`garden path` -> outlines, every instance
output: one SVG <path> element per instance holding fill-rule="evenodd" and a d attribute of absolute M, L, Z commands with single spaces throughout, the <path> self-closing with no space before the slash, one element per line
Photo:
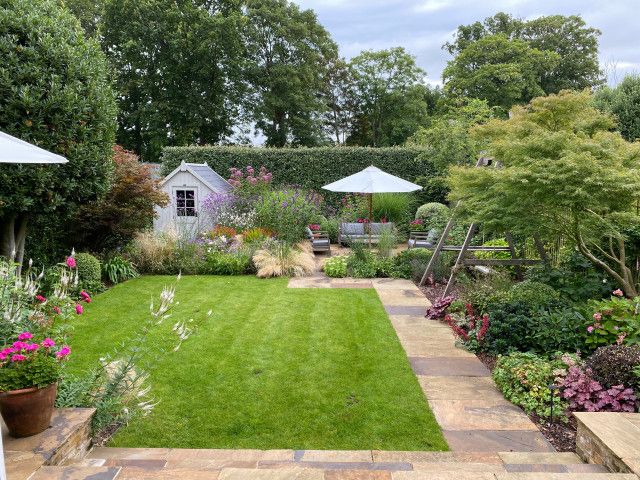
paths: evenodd
<path fill-rule="evenodd" d="M 321 273 L 309 277 L 291 278 L 289 288 L 374 288 L 388 314 L 431 408 L 453 452 L 554 452 L 552 446 L 523 411 L 506 400 L 495 386 L 489 371 L 475 355 L 456 346 L 455 338 L 449 327 L 438 321 L 425 319 L 424 314 L 429 302 L 414 283 L 408 280 L 392 279 L 372 279 L 330 278 Z"/>

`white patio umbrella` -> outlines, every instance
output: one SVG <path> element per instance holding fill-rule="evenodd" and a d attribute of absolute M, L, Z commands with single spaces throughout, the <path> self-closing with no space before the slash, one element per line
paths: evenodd
<path fill-rule="evenodd" d="M 361 171 L 337 181 L 324 186 L 321 188 L 335 192 L 362 193 L 367 194 L 369 215 L 369 224 L 372 220 L 372 201 L 374 193 L 406 193 L 423 189 L 420 185 L 412 183 L 383 171 L 375 166 L 370 166 Z M 371 231 L 369 228 L 369 245 L 371 245 Z"/>
<path fill-rule="evenodd" d="M 67 159 L 59 155 L 55 154 L 29 143 L 0 131 L 0 163 L 29 164 L 52 164 L 67 163 Z"/>
<path fill-rule="evenodd" d="M 48 151 L 0 131 L 0 163 L 25 164 L 59 164 L 69 162 L 66 158 Z M 0 435 L 0 480 L 6 480 L 6 475 L 4 455 L 4 451 L 2 443 L 2 435 Z"/>

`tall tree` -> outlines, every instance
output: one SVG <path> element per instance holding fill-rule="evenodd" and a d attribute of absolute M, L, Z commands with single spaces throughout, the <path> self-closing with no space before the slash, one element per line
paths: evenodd
<path fill-rule="evenodd" d="M 118 141 L 121 145 L 140 154 L 144 161 L 158 161 L 162 147 L 167 145 L 208 144 L 220 142 L 232 134 L 232 129 L 240 113 L 238 105 L 242 95 L 243 44 L 240 32 L 243 17 L 238 0 L 107 0 L 102 21 L 103 46 L 116 68 L 120 107 Z"/>
<path fill-rule="evenodd" d="M 69 163 L 61 166 L 41 165 L 0 165 L 0 255 L 11 256 L 14 251 L 18 262 L 22 260 L 28 221 L 47 215 L 55 215 L 57 231 L 64 229 L 63 219 L 81 205 L 107 191 L 112 167 L 112 149 L 115 132 L 116 107 L 106 59 L 95 40 L 87 40 L 76 18 L 56 0 L 3 0 L 0 4 L 0 56 L 3 60 L 0 69 L 0 130 L 67 157 Z"/>
<path fill-rule="evenodd" d="M 343 59 L 340 58 L 329 62 L 327 72 L 324 91 L 323 93 L 327 109 L 325 116 L 326 127 L 328 135 L 337 145 L 344 144 L 352 124 L 355 107 L 352 78 L 348 63 Z"/>
<path fill-rule="evenodd" d="M 253 90 L 247 108 L 256 127 L 266 138 L 265 145 L 279 147 L 290 144 L 310 146 L 325 142 L 322 115 L 326 109 L 322 96 L 330 63 L 337 58 L 337 47 L 312 10 L 302 10 L 289 0 L 247 0 L 247 23 L 246 33 L 249 62 L 246 74 Z"/>
<path fill-rule="evenodd" d="M 80 22 L 88 37 L 92 37 L 97 35 L 103 12 L 104 4 L 104 0 L 63 0 L 63 3 L 67 6 Z"/>
<path fill-rule="evenodd" d="M 415 62 L 415 58 L 409 54 L 401 46 L 387 50 L 373 51 L 365 51 L 351 60 L 350 69 L 353 81 L 353 93 L 357 107 L 350 137 L 348 143 L 357 145 L 380 146 L 400 145 L 426 121 L 428 108 L 427 101 L 427 88 L 424 82 L 426 74 Z"/>
<path fill-rule="evenodd" d="M 586 91 L 578 92 L 563 91 L 559 94 L 534 99 L 527 107 L 515 107 L 509 120 L 493 120 L 474 129 L 478 138 L 487 142 L 486 150 L 501 163 L 497 168 L 450 167 L 451 200 L 462 200 L 458 212 L 465 220 L 482 223 L 484 228 L 500 232 L 511 231 L 516 233 L 546 235 L 550 238 L 560 235 L 572 242 L 583 255 L 614 278 L 630 297 L 638 294 L 636 260 L 630 258 L 625 230 L 632 226 L 637 229 L 640 225 L 637 207 L 640 196 L 640 144 L 626 142 L 618 132 L 612 132 L 613 118 L 593 107 L 591 95 Z"/>
<path fill-rule="evenodd" d="M 458 27 L 454 40 L 445 44 L 443 48 L 456 57 L 486 38 L 500 35 L 508 41 L 524 41 L 531 49 L 556 55 L 559 60 L 541 72 L 536 82 L 544 94 L 557 93 L 563 89 L 572 89 L 579 90 L 601 84 L 603 80 L 598 61 L 598 39 L 600 31 L 587 25 L 580 16 L 567 16 L 557 15 L 540 17 L 532 20 L 522 20 L 501 12 L 492 17 L 488 17 L 484 21 Z M 476 45 L 473 53 L 479 57 L 475 59 L 467 52 L 467 60 L 479 70 L 485 65 L 495 65 L 498 60 L 487 55 L 485 49 L 499 46 L 485 40 L 479 49 Z M 502 81 L 498 76 L 495 80 L 498 89 Z M 503 56 L 502 63 L 513 63 Z M 449 63 L 456 63 L 456 58 Z"/>
<path fill-rule="evenodd" d="M 446 90 L 453 95 L 484 99 L 492 106 L 501 107 L 505 112 L 515 104 L 526 103 L 534 97 L 545 93 L 541 85 L 541 80 L 544 74 L 558 65 L 560 58 L 556 53 L 543 51 L 532 47 L 524 41 L 517 39 L 511 40 L 503 33 L 483 37 L 471 43 L 447 65 L 443 72 Z"/>
<path fill-rule="evenodd" d="M 617 121 L 617 127 L 623 137 L 629 141 L 633 141 L 640 140 L 640 75 L 628 75 L 615 87 L 605 87 L 597 91 L 594 98 L 597 107 L 614 115 Z"/>

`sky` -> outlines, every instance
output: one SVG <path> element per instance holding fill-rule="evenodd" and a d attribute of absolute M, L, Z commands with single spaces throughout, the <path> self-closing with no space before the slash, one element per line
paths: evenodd
<path fill-rule="evenodd" d="M 441 72 L 451 56 L 440 47 L 452 37 L 458 25 L 472 23 L 502 11 L 509 13 L 516 17 L 528 19 L 551 14 L 581 15 L 588 25 L 598 28 L 602 33 L 599 44 L 601 66 L 607 75 L 609 84 L 616 84 L 628 73 L 640 73 L 640 30 L 638 19 L 640 0 L 301 0 L 293 0 L 304 8 L 311 8 L 317 13 L 320 22 L 331 34 L 340 47 L 341 55 L 348 59 L 366 49 L 383 49 L 400 45 L 417 58 L 418 65 L 426 70 L 428 83 L 441 85 Z"/>

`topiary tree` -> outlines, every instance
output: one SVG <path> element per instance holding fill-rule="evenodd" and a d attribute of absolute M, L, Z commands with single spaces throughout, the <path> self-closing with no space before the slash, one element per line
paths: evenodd
<path fill-rule="evenodd" d="M 95 293 L 100 290 L 102 273 L 101 264 L 98 258 L 88 253 L 81 252 L 75 255 L 75 257 L 80 287 L 92 293 Z"/>
<path fill-rule="evenodd" d="M 56 0 L 3 0 L 0 4 L 0 112 L 0 130 L 66 157 L 70 162 L 63 166 L 37 165 L 0 165 L 0 255 L 15 256 L 17 261 L 22 261 L 27 227 L 30 218 L 49 215 L 56 219 L 56 228 L 60 231 L 63 219 L 80 205 L 102 194 L 108 187 L 112 165 L 111 158 L 115 132 L 115 97 L 110 82 L 108 64 L 97 42 L 88 40 L 75 17 Z"/>
<path fill-rule="evenodd" d="M 415 218 L 422 220 L 426 230 L 436 229 L 443 230 L 449 220 L 451 213 L 450 208 L 443 204 L 435 202 L 431 202 L 420 206 L 416 212 Z"/>

